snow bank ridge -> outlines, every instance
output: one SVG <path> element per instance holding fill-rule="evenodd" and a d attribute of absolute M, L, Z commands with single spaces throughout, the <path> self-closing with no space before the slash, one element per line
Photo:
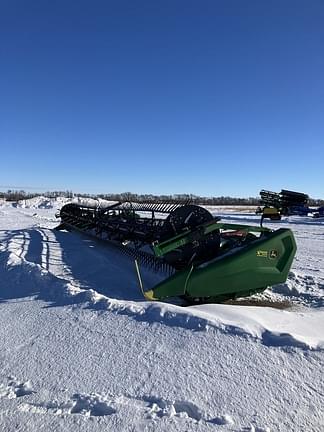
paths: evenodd
<path fill-rule="evenodd" d="M 12 298 L 13 294 L 18 297 L 24 297 L 33 295 L 43 300 L 50 302 L 52 306 L 78 305 L 96 310 L 107 310 L 127 315 L 140 322 L 156 323 L 188 329 L 195 331 L 206 331 L 214 329 L 233 336 L 245 337 L 257 339 L 266 346 L 283 347 L 290 347 L 306 349 L 324 349 L 324 336 L 318 332 L 314 335 L 314 328 L 321 326 L 318 320 L 322 317 L 314 311 L 302 317 L 303 332 L 297 333 L 300 327 L 297 323 L 300 317 L 297 313 L 253 307 L 245 308 L 227 305 L 204 305 L 188 308 L 162 303 L 140 302 L 119 300 L 107 297 L 91 289 L 83 289 L 74 281 L 59 278 L 37 264 L 29 262 L 12 252 L 6 251 L 1 254 L 0 265 L 5 267 L 2 278 L 5 288 L 1 291 L 4 298 Z"/>

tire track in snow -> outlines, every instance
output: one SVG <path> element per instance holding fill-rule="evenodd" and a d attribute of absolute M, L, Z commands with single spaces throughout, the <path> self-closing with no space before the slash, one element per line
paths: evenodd
<path fill-rule="evenodd" d="M 42 242 L 43 248 L 41 256 L 41 263 L 42 267 L 57 277 L 62 277 L 60 278 L 72 280 L 73 277 L 69 269 L 64 263 L 62 250 L 54 235 L 52 231 L 47 229 L 40 229 L 38 230 L 42 237 Z"/>
<path fill-rule="evenodd" d="M 23 231 L 23 232 L 17 234 L 10 237 L 9 238 L 4 244 L 5 244 L 4 249 L 22 259 L 25 259 L 26 255 L 27 254 L 30 242 L 30 236 L 28 232 L 27 231 Z"/>

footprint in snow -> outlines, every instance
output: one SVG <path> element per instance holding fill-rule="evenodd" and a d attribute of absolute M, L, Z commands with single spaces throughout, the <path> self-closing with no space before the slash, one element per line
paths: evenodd
<path fill-rule="evenodd" d="M 200 408 L 192 402 L 180 400 L 171 402 L 172 401 L 167 401 L 160 398 L 152 397 L 144 397 L 138 400 L 147 403 L 149 410 L 147 413 L 149 418 L 155 419 L 165 417 L 175 417 L 191 419 L 198 422 L 200 421 L 213 424 L 220 425 L 233 425 L 235 420 L 229 415 L 224 415 L 212 418 L 207 418 L 207 416 L 204 416 Z"/>
<path fill-rule="evenodd" d="M 233 425 L 234 423 L 234 421 L 231 416 L 227 415 L 222 415 L 224 416 L 217 417 L 213 419 L 207 421 L 210 423 L 222 426 L 225 425 Z"/>
<path fill-rule="evenodd" d="M 55 415 L 79 415 L 87 417 L 94 417 L 109 416 L 117 413 L 125 408 L 137 411 L 142 418 L 156 421 L 163 417 L 176 417 L 184 419 L 190 419 L 196 422 L 202 421 L 208 423 L 219 425 L 234 425 L 233 419 L 228 415 L 221 416 L 213 418 L 206 418 L 198 406 L 188 401 L 167 401 L 157 397 L 146 396 L 138 398 L 127 396 L 119 396 L 113 397 L 101 394 L 93 393 L 87 394 L 75 393 L 72 397 L 64 402 L 53 401 L 35 404 L 36 403 L 26 403 L 19 407 L 20 411 L 44 414 L 49 413 Z"/>
<path fill-rule="evenodd" d="M 19 398 L 20 397 L 35 393 L 31 386 L 31 385 L 30 381 L 23 382 L 19 382 L 15 377 L 8 377 L 8 381 L 7 385 L 1 384 L 0 385 L 0 398 L 5 397 L 9 399 Z"/>
<path fill-rule="evenodd" d="M 109 404 L 107 400 L 103 399 L 101 395 L 93 394 L 88 395 L 86 394 L 74 394 L 72 398 L 74 404 L 70 412 L 72 414 L 80 414 L 88 416 L 103 416 L 110 415 L 116 413 L 116 410 L 112 408 Z"/>
<path fill-rule="evenodd" d="M 95 393 L 87 394 L 81 394 L 75 393 L 72 398 L 64 402 L 59 402 L 55 400 L 49 402 L 29 404 L 24 404 L 20 409 L 25 412 L 27 411 L 42 414 L 49 413 L 55 415 L 59 415 L 78 414 L 86 417 L 95 416 L 107 416 L 116 413 L 116 410 L 110 406 L 110 402 L 103 396 Z"/>
<path fill-rule="evenodd" d="M 154 418 L 158 417 L 159 418 L 167 416 L 168 417 L 174 417 L 172 416 L 191 418 L 197 421 L 202 420 L 203 416 L 199 408 L 194 404 L 190 402 L 184 401 L 179 401 L 169 402 L 159 398 L 149 397 L 145 397 L 141 399 L 148 404 L 149 410 L 149 417 Z"/>

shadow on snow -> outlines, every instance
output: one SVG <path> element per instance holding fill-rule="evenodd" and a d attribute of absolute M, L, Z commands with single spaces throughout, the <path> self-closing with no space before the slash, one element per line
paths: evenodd
<path fill-rule="evenodd" d="M 48 297 L 46 290 L 51 291 L 54 285 L 70 284 L 82 290 L 92 290 L 110 298 L 137 302 L 143 300 L 142 294 L 139 289 L 134 262 L 121 253 L 113 249 L 103 242 L 87 237 L 75 232 L 58 231 L 39 228 L 34 229 L 7 231 L 0 231 L 0 301 L 35 295 L 47 300 L 49 295 L 52 302 L 62 304 L 59 293 L 50 292 Z M 145 283 L 150 286 L 157 282 L 161 277 L 142 268 L 142 275 Z M 74 296 L 73 303 L 77 300 L 78 296 Z"/>

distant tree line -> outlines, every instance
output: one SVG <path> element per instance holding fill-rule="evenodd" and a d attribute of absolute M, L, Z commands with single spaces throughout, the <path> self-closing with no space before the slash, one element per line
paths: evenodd
<path fill-rule="evenodd" d="M 189 194 L 176 194 L 164 195 L 142 194 L 137 194 L 129 192 L 118 194 L 101 194 L 96 197 L 112 201 L 133 201 L 137 202 L 154 201 L 169 201 L 186 202 L 190 202 L 194 204 L 211 205 L 259 205 L 259 199 L 254 197 L 244 198 L 236 198 L 227 196 L 213 197 L 203 197 L 195 195 Z"/>
<path fill-rule="evenodd" d="M 55 198 L 61 196 L 63 196 L 69 198 L 73 198 L 73 192 L 71 191 L 54 191 L 42 193 L 28 192 L 27 192 L 23 190 L 9 190 L 5 192 L 0 192 L 0 198 L 4 199 L 8 201 L 16 201 L 28 199 L 33 198 L 39 196 L 45 196 L 49 198 Z"/>
<path fill-rule="evenodd" d="M 133 201 L 137 202 L 152 201 L 166 201 L 189 202 L 200 205 L 252 205 L 256 206 L 260 205 L 260 198 L 258 197 L 240 198 L 227 196 L 211 197 L 205 197 L 189 194 L 175 194 L 165 195 L 139 194 L 128 192 L 117 194 L 110 193 L 108 194 L 87 194 L 79 193 L 75 194 L 77 196 L 85 198 L 99 199 L 104 199 L 110 201 Z M 0 197 L 9 201 L 15 201 L 32 198 L 38 196 L 44 196 L 50 198 L 55 198 L 61 196 L 72 199 L 74 194 L 71 190 L 61 191 L 50 191 L 43 193 L 29 193 L 23 190 L 9 190 L 6 192 L 0 192 Z M 320 206 L 324 205 L 324 200 L 317 200 L 310 198 L 307 205 L 314 206 Z"/>

